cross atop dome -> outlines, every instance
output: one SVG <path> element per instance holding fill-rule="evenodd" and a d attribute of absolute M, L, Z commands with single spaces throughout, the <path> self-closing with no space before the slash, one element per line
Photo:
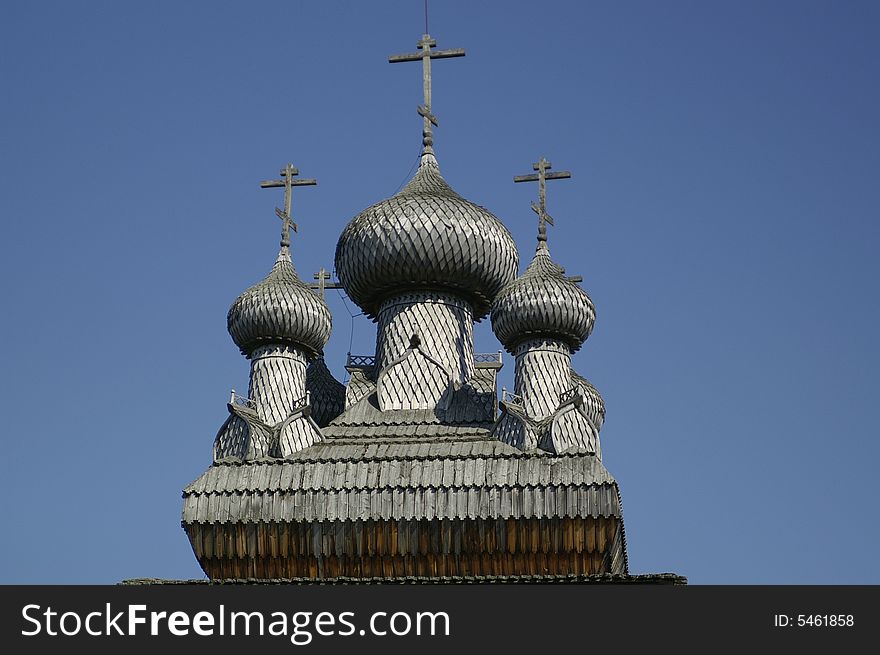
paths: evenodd
<path fill-rule="evenodd" d="M 539 219 L 538 242 L 547 242 L 546 224 L 554 225 L 554 219 L 546 212 L 546 181 L 554 179 L 566 179 L 571 177 L 570 171 L 561 171 L 549 173 L 547 171 L 552 167 L 550 162 L 542 156 L 539 161 L 533 164 L 533 169 L 539 173 L 513 177 L 515 183 L 537 181 L 539 184 L 539 204 L 531 203 L 531 209 L 538 215 Z"/>
<path fill-rule="evenodd" d="M 462 57 L 466 54 L 464 49 L 431 50 L 436 46 L 436 41 L 428 34 L 427 30 L 417 45 L 421 52 L 392 55 L 388 59 L 389 63 L 398 63 L 422 60 L 423 66 L 423 82 L 424 104 L 418 107 L 417 111 L 423 118 L 423 146 L 428 147 L 433 146 L 432 125 L 437 126 L 438 122 L 436 117 L 431 110 L 432 89 L 431 66 L 431 59 Z"/>
<path fill-rule="evenodd" d="M 282 248 L 290 246 L 290 229 L 292 228 L 294 232 L 298 232 L 298 226 L 292 219 L 291 211 L 293 186 L 310 186 L 318 184 L 316 179 L 301 179 L 297 180 L 293 178 L 299 174 L 299 170 L 290 163 L 280 170 L 281 180 L 267 180 L 260 183 L 261 188 L 284 188 L 284 209 L 275 208 L 275 213 L 282 222 L 281 240 L 280 244 Z"/>
<path fill-rule="evenodd" d="M 318 282 L 310 283 L 306 286 L 318 292 L 321 297 L 324 298 L 326 289 L 343 289 L 342 285 L 337 281 L 332 281 L 332 277 L 329 271 L 328 271 L 322 266 L 318 271 L 313 274 L 313 278 Z"/>

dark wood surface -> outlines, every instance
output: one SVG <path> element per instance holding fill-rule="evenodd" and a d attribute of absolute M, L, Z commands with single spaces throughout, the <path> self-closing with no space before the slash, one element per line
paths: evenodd
<path fill-rule="evenodd" d="M 210 578 L 298 578 L 433 576 L 587 575 L 611 573 L 611 543 L 621 537 L 618 518 L 581 518 L 411 521 L 407 520 L 279 523 L 191 524 L 186 527 L 201 567 Z"/>

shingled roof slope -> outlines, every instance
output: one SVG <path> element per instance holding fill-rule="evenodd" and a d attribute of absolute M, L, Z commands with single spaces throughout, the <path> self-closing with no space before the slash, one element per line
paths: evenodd
<path fill-rule="evenodd" d="M 482 437 L 426 440 L 410 439 L 329 439 L 285 458 L 243 462 L 229 459 L 215 464 L 184 489 L 183 523 L 237 522 L 242 521 L 397 519 L 620 516 L 619 494 L 615 480 L 592 453 L 573 452 L 553 457 L 537 450 L 529 454 L 490 438 Z"/>

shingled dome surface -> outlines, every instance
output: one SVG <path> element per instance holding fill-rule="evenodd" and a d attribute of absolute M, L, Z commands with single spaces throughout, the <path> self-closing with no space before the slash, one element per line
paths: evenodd
<path fill-rule="evenodd" d="M 595 319 L 594 305 L 588 295 L 576 284 L 565 277 L 564 269 L 552 261 L 545 241 L 540 241 L 533 260 L 523 275 L 504 288 L 498 295 L 493 305 L 491 319 L 493 332 L 510 352 L 525 339 L 543 337 L 558 339 L 566 343 L 573 352 L 578 350 L 591 333 Z"/>
<path fill-rule="evenodd" d="M 281 251 L 275 264 L 267 277 L 241 294 L 230 308 L 227 318 L 228 330 L 234 341 L 244 355 L 250 355 L 259 345 L 282 344 L 297 346 L 312 354 L 316 354 L 322 350 L 329 337 L 332 324 L 331 314 L 324 300 L 306 286 L 299 278 L 285 246 Z"/>
<path fill-rule="evenodd" d="M 518 254 L 514 240 L 504 225 L 487 210 L 464 199 L 453 190 L 442 177 L 435 156 L 429 152 L 423 155 L 416 175 L 399 193 L 368 208 L 356 216 L 345 228 L 337 244 L 335 262 L 338 277 L 349 296 L 370 316 L 374 317 L 381 302 L 394 293 L 415 290 L 449 290 L 467 299 L 473 307 L 475 320 L 486 316 L 496 294 L 515 277 L 518 266 Z"/>

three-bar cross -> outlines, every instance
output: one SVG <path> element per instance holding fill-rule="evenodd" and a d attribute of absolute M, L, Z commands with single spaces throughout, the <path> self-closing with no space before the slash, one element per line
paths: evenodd
<path fill-rule="evenodd" d="M 323 299 L 326 289 L 343 289 L 342 285 L 338 282 L 327 282 L 332 279 L 330 273 L 325 268 L 321 267 L 318 272 L 313 275 L 313 279 L 318 280 L 316 283 L 310 283 L 308 286 L 312 289 L 317 290 Z"/>
<path fill-rule="evenodd" d="M 275 208 L 275 212 L 282 222 L 282 226 L 281 247 L 290 246 L 290 227 L 295 233 L 298 229 L 296 224 L 292 219 L 291 211 L 292 199 L 292 186 L 310 186 L 318 184 L 316 179 L 303 179 L 295 180 L 294 177 L 298 175 L 300 171 L 291 164 L 289 162 L 284 169 L 281 169 L 280 174 L 283 179 L 279 180 L 267 180 L 260 183 L 261 188 L 275 188 L 282 187 L 285 189 L 284 198 L 284 209 Z"/>
<path fill-rule="evenodd" d="M 546 222 L 554 226 L 554 220 L 546 211 L 546 180 L 571 178 L 571 173 L 568 171 L 562 171 L 549 173 L 547 172 L 551 167 L 551 163 L 542 157 L 539 161 L 533 165 L 533 169 L 539 173 L 513 177 L 515 182 L 528 182 L 537 181 L 539 184 L 539 204 L 531 203 L 531 208 L 539 216 L 539 224 L 538 241 L 547 241 L 546 230 Z"/>
<path fill-rule="evenodd" d="M 431 50 L 437 43 L 426 32 L 418 43 L 418 47 L 422 52 L 392 55 L 388 59 L 389 63 L 398 63 L 422 60 L 423 66 L 423 82 L 424 104 L 417 109 L 418 113 L 424 118 L 423 135 L 423 145 L 428 146 L 433 145 L 432 130 L 431 125 L 438 126 L 438 121 L 431 111 L 431 59 L 458 57 L 465 56 L 465 49 Z"/>

